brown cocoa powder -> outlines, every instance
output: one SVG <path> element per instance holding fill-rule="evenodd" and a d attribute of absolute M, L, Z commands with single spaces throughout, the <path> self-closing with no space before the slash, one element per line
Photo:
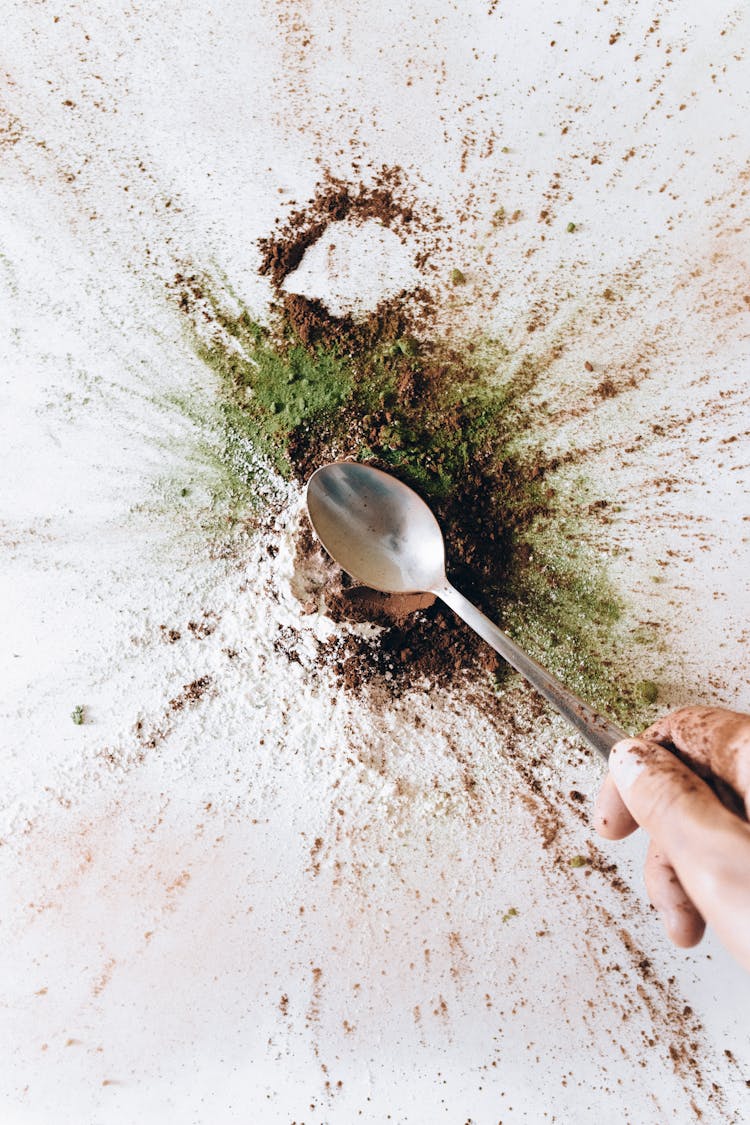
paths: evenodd
<path fill-rule="evenodd" d="M 371 185 L 352 184 L 327 174 L 314 196 L 305 207 L 294 211 L 274 234 L 258 241 L 261 253 L 260 274 L 269 277 L 274 288 L 278 293 L 286 279 L 299 265 L 307 250 L 316 243 L 332 223 L 350 219 L 360 223 L 374 219 L 403 236 L 405 229 L 424 221 L 419 219 L 412 203 L 408 198 L 404 173 L 400 168 L 383 166 L 376 175 Z"/>

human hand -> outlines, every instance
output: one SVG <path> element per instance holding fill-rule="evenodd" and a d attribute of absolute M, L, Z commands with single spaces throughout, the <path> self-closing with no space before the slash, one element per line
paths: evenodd
<path fill-rule="evenodd" d="M 687 948 L 700 942 L 707 922 L 713 927 L 723 944 L 746 969 L 750 970 L 750 825 L 744 818 L 750 810 L 750 715 L 708 707 L 688 707 L 665 716 L 635 739 L 626 739 L 616 744 L 610 755 L 610 770 L 595 804 L 594 823 L 599 833 L 612 841 L 626 837 L 640 825 L 649 833 L 650 841 L 644 871 L 647 892 L 674 944 Z"/>

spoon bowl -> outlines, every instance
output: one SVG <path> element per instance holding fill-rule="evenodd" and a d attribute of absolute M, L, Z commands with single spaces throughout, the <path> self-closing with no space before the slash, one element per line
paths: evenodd
<path fill-rule="evenodd" d="M 310 478 L 307 488 L 307 507 L 313 527 L 326 550 L 350 576 L 370 587 L 388 593 L 413 593 L 434 591 L 445 583 L 445 553 L 442 532 L 430 508 L 412 489 L 387 473 L 355 462 L 338 462 L 321 467 Z"/>
<path fill-rule="evenodd" d="M 523 650 L 448 582 L 445 572 L 445 552 L 442 532 L 430 508 L 412 489 L 389 474 L 368 465 L 351 462 L 336 462 L 317 469 L 307 485 L 307 508 L 314 529 L 325 549 L 344 571 L 363 584 L 382 592 L 398 594 L 429 592 L 435 594 L 515 668 L 584 736 L 591 746 L 606 758 L 612 746 L 626 734 L 570 691 Z"/>

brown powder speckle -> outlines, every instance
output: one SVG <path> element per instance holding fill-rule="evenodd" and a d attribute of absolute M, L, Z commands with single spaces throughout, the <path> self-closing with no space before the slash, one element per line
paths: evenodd
<path fill-rule="evenodd" d="M 351 219 L 360 223 L 373 218 L 401 234 L 418 220 L 405 188 L 404 175 L 399 167 L 383 167 L 376 175 L 371 185 L 349 183 L 328 174 L 315 195 L 305 207 L 292 213 L 278 228 L 274 235 L 259 240 L 261 255 L 260 273 L 269 277 L 277 292 L 289 274 L 297 268 L 307 250 L 321 238 L 331 223 Z"/>
<path fill-rule="evenodd" d="M 192 705 L 200 701 L 205 693 L 212 684 L 212 676 L 205 675 L 185 685 L 180 693 L 169 701 L 169 708 L 173 711 L 178 711 L 184 708 L 186 704 Z"/>

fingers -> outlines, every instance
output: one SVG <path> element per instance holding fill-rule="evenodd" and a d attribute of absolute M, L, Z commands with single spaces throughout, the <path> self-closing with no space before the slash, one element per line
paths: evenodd
<path fill-rule="evenodd" d="M 597 832 L 604 837 L 613 840 L 619 840 L 629 835 L 639 826 L 622 800 L 612 776 L 608 774 L 603 784 L 596 801 L 593 813 L 593 821 Z"/>
<path fill-rule="evenodd" d="M 698 776 L 664 747 L 640 740 L 623 740 L 614 747 L 610 759 L 610 770 L 623 801 L 632 816 L 649 834 L 659 852 L 668 859 L 689 901 L 693 903 L 699 915 L 715 928 L 720 939 L 741 963 L 750 969 L 750 826 L 727 810 Z M 659 892 L 663 892 L 662 873 L 651 874 Z"/>
<path fill-rule="evenodd" d="M 646 888 L 651 902 L 660 914 L 662 922 L 672 942 L 680 947 L 687 948 L 696 945 L 701 939 L 705 930 L 705 921 L 685 891 L 674 869 L 664 853 L 655 843 L 651 840 L 644 868 Z"/>
<path fill-rule="evenodd" d="M 665 747 L 639 739 L 626 739 L 615 745 L 610 756 L 610 773 L 624 803 L 635 820 L 659 843 L 668 842 L 670 858 L 676 867 L 678 856 L 686 861 L 701 858 L 711 833 L 721 828 L 748 829 L 747 825 L 727 811 L 716 798 L 707 784 Z"/>
<path fill-rule="evenodd" d="M 682 947 L 691 947 L 699 942 L 705 930 L 705 922 L 685 891 L 676 873 L 663 852 L 652 841 L 647 856 L 644 872 L 647 891 L 651 902 L 659 912 L 668 935 L 675 944 Z M 625 804 L 619 793 L 613 775 L 609 774 L 605 780 L 596 802 L 593 815 L 594 824 L 600 835 L 613 840 L 623 839 L 638 827 L 638 823 Z"/>
<path fill-rule="evenodd" d="M 750 716 L 725 709 L 702 707 L 687 707 L 664 716 L 645 731 L 641 737 L 649 741 L 673 744 L 701 774 L 707 771 L 728 783 L 746 802 L 750 802 Z"/>

